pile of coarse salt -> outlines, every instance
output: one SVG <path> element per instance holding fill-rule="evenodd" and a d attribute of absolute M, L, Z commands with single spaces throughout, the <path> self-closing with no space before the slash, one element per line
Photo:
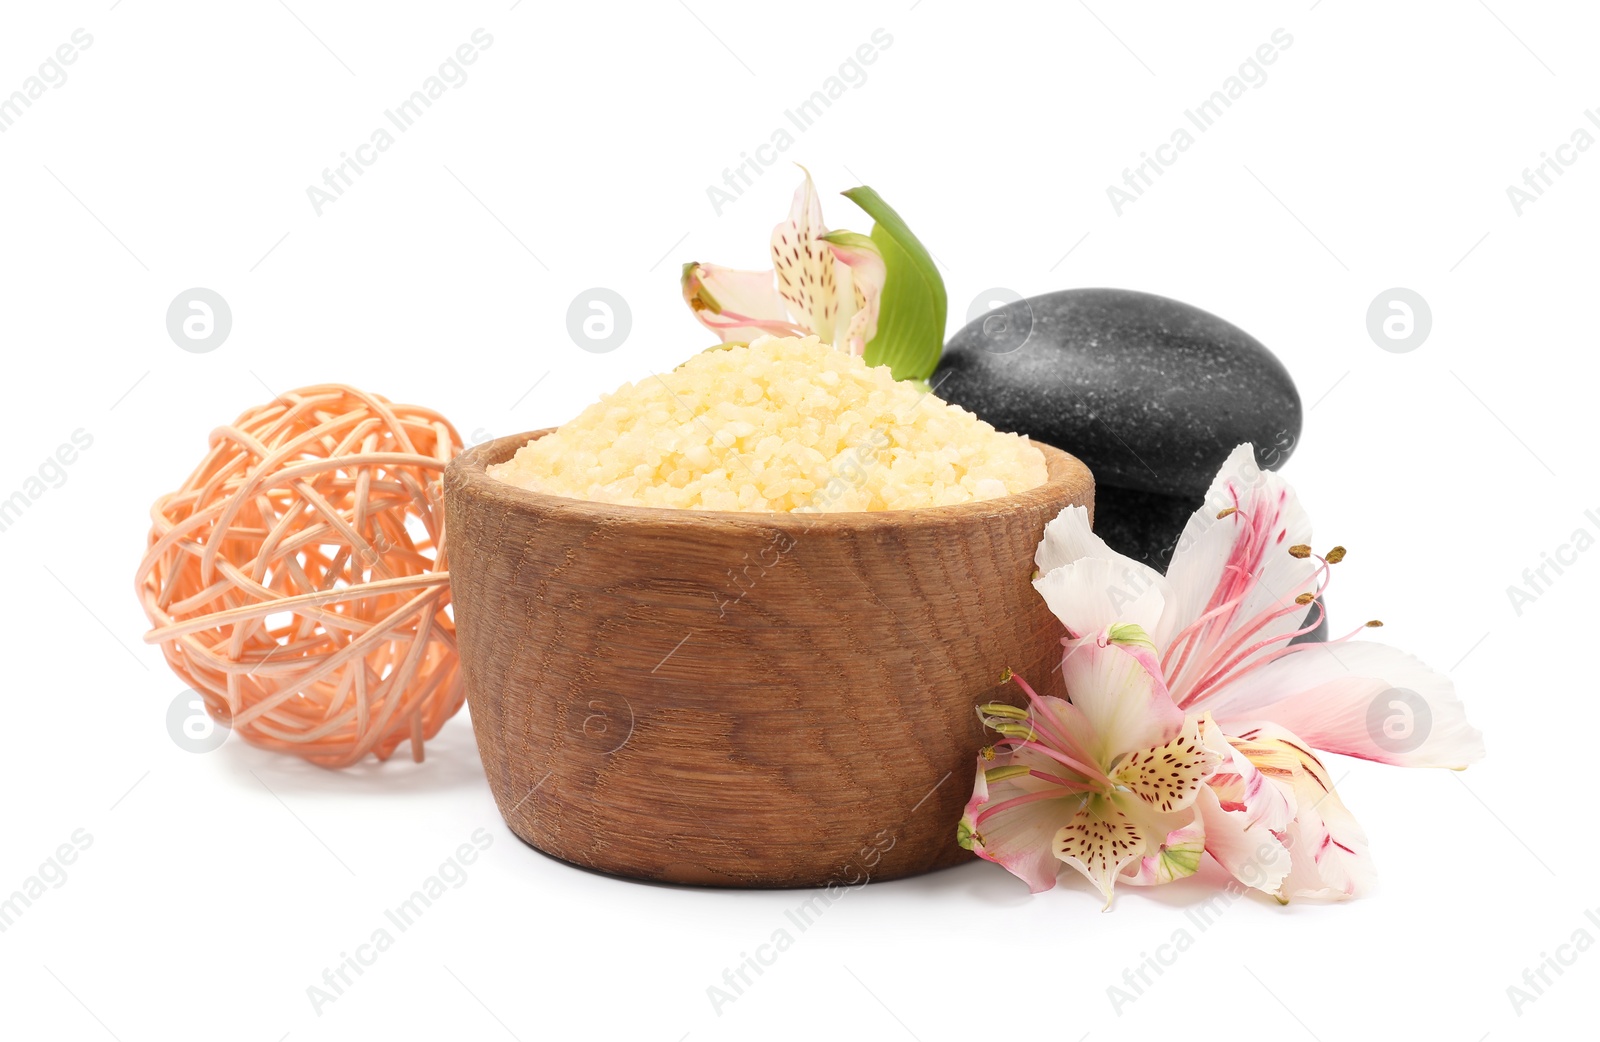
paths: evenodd
<path fill-rule="evenodd" d="M 747 346 L 701 352 L 674 371 L 620 387 L 550 434 L 527 443 L 511 460 L 488 468 L 489 475 L 518 486 L 563 497 L 628 505 L 728 511 L 883 511 L 957 504 L 1000 497 L 1042 485 L 1048 476 L 1043 454 L 1020 435 L 1000 432 L 971 413 L 892 377 L 888 367 L 869 367 L 860 359 L 812 338 L 762 338 Z"/>

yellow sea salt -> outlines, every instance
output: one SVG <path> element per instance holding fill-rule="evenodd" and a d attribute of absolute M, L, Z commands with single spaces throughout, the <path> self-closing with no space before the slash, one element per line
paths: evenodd
<path fill-rule="evenodd" d="M 1038 486 L 1047 479 L 1044 455 L 1020 435 L 999 432 L 966 410 L 943 401 L 815 338 L 765 338 L 743 347 L 699 353 L 676 370 L 620 387 L 550 434 L 527 444 L 509 461 L 488 468 L 489 475 L 518 486 L 558 496 L 628 505 L 731 511 L 879 511 L 957 504 L 1000 497 Z"/>

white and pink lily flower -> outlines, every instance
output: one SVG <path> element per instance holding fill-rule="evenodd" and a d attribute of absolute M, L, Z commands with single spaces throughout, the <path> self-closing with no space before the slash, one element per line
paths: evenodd
<path fill-rule="evenodd" d="M 1068 631 L 1067 664 L 1085 636 L 1133 623 L 1150 636 L 1150 660 L 1178 712 L 1191 716 L 1207 712 L 1227 738 L 1226 760 L 1195 800 L 1206 851 L 1244 882 L 1281 898 L 1352 896 L 1372 877 L 1363 834 L 1339 801 L 1313 748 L 1399 765 L 1461 768 L 1483 757 L 1482 735 L 1469 724 L 1450 681 L 1410 656 L 1382 644 L 1349 640 L 1289 644 L 1316 627 L 1305 620 L 1344 549 L 1312 554 L 1310 522 L 1284 479 L 1257 467 L 1251 445 L 1241 445 L 1231 454 L 1186 527 L 1165 575 L 1116 552 L 1091 532 L 1085 509 L 1070 507 L 1048 525 L 1036 556 L 1036 587 Z M 1171 864 L 1130 866 L 1126 882 L 1155 882 L 1172 873 Z M 1068 686 L 1073 703 L 1088 692 Z"/>
<path fill-rule="evenodd" d="M 886 265 L 878 246 L 866 235 L 844 230 L 829 232 L 824 225 L 820 202 L 808 171 L 796 192 L 789 217 L 774 228 L 771 241 L 772 270 L 746 271 L 693 262 L 683 265 L 682 294 L 700 322 L 726 343 L 746 343 L 763 335 L 786 336 L 815 335 L 839 349 L 861 356 L 876 332 L 879 308 L 886 277 Z"/>
<path fill-rule="evenodd" d="M 1147 636 L 1136 626 L 1122 624 L 1071 641 L 1062 666 L 1071 701 L 1037 694 L 1021 677 L 1014 678 L 1030 700 L 1027 709 L 996 702 L 978 707 L 984 724 L 1004 736 L 978 757 L 974 794 L 958 827 L 958 842 L 982 857 L 1002 865 L 1038 892 L 1052 887 L 1062 863 L 1077 869 L 1100 891 L 1109 907 L 1118 875 L 1130 868 L 1155 883 L 1194 872 L 1202 853 L 1194 804 L 1204 783 L 1224 757 L 1208 742 L 1209 719 L 1185 714 L 1173 703 L 1156 668 Z"/>

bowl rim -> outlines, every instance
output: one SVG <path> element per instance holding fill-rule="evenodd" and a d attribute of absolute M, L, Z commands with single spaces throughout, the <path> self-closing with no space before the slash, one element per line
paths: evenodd
<path fill-rule="evenodd" d="M 493 439 L 462 451 L 449 463 L 444 476 L 444 488 L 494 500 L 508 507 L 581 521 L 648 526 L 717 525 L 800 532 L 821 528 L 833 531 L 869 531 L 895 528 L 955 525 L 1028 511 L 1085 498 L 1081 505 L 1092 509 L 1095 481 L 1089 468 L 1079 459 L 1059 448 L 1028 438 L 1045 456 L 1048 479 L 1039 486 L 1006 496 L 964 504 L 882 511 L 792 512 L 727 511 L 629 505 L 570 498 L 523 488 L 487 475 L 487 466 L 507 460 L 530 441 L 554 432 L 552 427 Z"/>

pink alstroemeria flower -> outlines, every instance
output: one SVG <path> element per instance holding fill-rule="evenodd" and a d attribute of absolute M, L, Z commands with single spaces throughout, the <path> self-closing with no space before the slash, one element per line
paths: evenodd
<path fill-rule="evenodd" d="M 682 294 L 698 319 L 724 342 L 745 343 L 767 334 L 781 337 L 815 335 L 839 349 L 861 356 L 876 332 L 879 307 L 886 278 L 886 266 L 879 248 L 868 236 L 850 231 L 827 231 L 812 178 L 808 172 L 796 192 L 789 217 L 774 228 L 771 243 L 773 270 L 745 271 L 693 262 L 683 265 Z"/>
<path fill-rule="evenodd" d="M 1196 823 L 1195 799 L 1222 757 L 1208 742 L 1209 719 L 1185 715 L 1172 701 L 1161 680 L 1147 636 L 1136 626 L 1117 626 L 1071 641 L 1062 665 L 1070 701 L 1037 694 L 1021 677 L 1013 677 L 1029 697 L 1029 709 L 994 702 L 977 707 L 981 719 L 1004 737 L 979 755 L 973 796 L 958 827 L 958 842 L 986 859 L 1002 865 L 1038 892 L 1054 886 L 1061 863 L 1077 869 L 1101 892 L 1109 908 L 1118 874 L 1130 866 L 1147 866 L 1152 882 L 1193 872 L 1202 850 L 1191 841 Z"/>
<path fill-rule="evenodd" d="M 1291 645 L 1289 641 L 1316 628 L 1305 619 L 1343 550 L 1312 554 L 1310 522 L 1286 481 L 1257 467 L 1251 445 L 1240 445 L 1229 457 L 1181 536 L 1165 576 L 1114 551 L 1091 532 L 1084 508 L 1070 507 L 1048 525 L 1037 553 L 1036 587 L 1067 629 L 1069 662 L 1074 640 L 1123 622 L 1137 625 L 1150 635 L 1152 657 L 1178 712 L 1209 714 L 1228 738 L 1227 760 L 1196 798 L 1206 851 L 1244 883 L 1280 897 L 1351 897 L 1372 877 L 1363 834 L 1335 795 L 1313 748 L 1399 765 L 1461 768 L 1483 757 L 1482 735 L 1469 724 L 1450 681 L 1405 653 L 1378 643 L 1339 640 Z M 1127 881 L 1160 881 L 1148 866 L 1135 866 Z"/>

